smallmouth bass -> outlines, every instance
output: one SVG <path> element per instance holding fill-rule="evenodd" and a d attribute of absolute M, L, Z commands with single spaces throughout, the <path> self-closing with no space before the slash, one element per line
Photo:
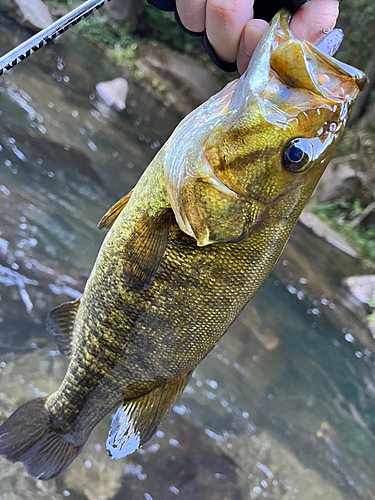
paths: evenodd
<path fill-rule="evenodd" d="M 319 46 L 297 41 L 289 30 L 287 11 L 281 11 L 273 20 L 263 36 L 246 73 L 184 119 L 153 160 L 131 193 L 114 205 L 98 225 L 109 229 L 81 299 L 60 306 L 52 310 L 47 319 L 47 328 L 55 338 L 61 352 L 71 360 L 61 387 L 52 395 L 25 403 L 0 426 L 0 455 L 12 462 L 22 461 L 31 476 L 47 480 L 60 474 L 81 451 L 93 428 L 105 415 L 118 406 L 107 440 L 107 448 L 114 458 L 127 456 L 148 441 L 186 386 L 196 366 L 216 344 L 236 317 L 262 284 L 277 260 L 300 214 L 328 163 L 343 132 L 349 110 L 358 92 L 366 86 L 367 78 L 363 73 L 334 59 Z"/>

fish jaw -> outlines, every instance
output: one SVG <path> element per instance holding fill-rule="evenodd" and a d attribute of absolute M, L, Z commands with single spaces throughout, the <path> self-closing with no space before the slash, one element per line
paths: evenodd
<path fill-rule="evenodd" d="M 363 72 L 337 60 L 326 54 L 310 43 L 305 41 L 303 42 L 293 39 L 283 43 L 272 52 L 270 59 L 270 66 L 271 70 L 275 71 L 282 82 L 292 88 L 302 88 L 331 101 L 339 103 L 345 101 L 352 103 L 360 91 L 364 89 L 368 83 L 368 78 Z"/>
<path fill-rule="evenodd" d="M 180 229 L 196 239 L 198 247 L 210 244 L 238 242 L 249 234 L 253 227 L 270 215 L 284 219 L 303 209 L 334 152 L 345 126 L 349 111 L 357 95 L 366 85 L 368 81 L 364 73 L 338 61 L 323 51 L 329 44 L 314 45 L 296 40 L 289 28 L 290 13 L 282 9 L 273 19 L 261 38 L 247 70 L 239 80 L 219 93 L 202 106 L 206 114 L 196 111 L 184 121 L 184 136 L 174 133 L 166 147 L 165 182 L 169 199 Z M 295 141 L 307 147 L 308 165 L 305 169 L 285 168 L 285 156 Z M 203 118 L 198 127 L 196 117 Z"/>
<path fill-rule="evenodd" d="M 275 70 L 275 53 L 279 53 L 282 46 L 283 63 L 286 52 L 289 53 L 291 64 L 287 67 L 279 67 L 285 76 L 291 71 L 297 75 L 301 67 L 301 58 L 300 54 L 295 58 L 296 46 L 303 50 L 303 66 L 307 65 L 310 79 L 315 80 L 314 71 L 314 63 L 319 58 L 325 62 L 324 70 L 334 69 L 343 76 L 356 81 L 356 87 L 344 89 L 353 101 L 359 91 L 363 90 L 368 83 L 368 78 L 362 71 L 343 63 L 332 57 L 335 50 L 331 50 L 329 45 L 319 41 L 314 45 L 306 41 L 301 42 L 295 38 L 289 27 L 290 12 L 282 8 L 274 17 L 264 32 L 255 50 L 247 69 L 238 82 L 229 107 L 229 111 L 239 110 L 245 106 L 248 98 L 263 89 L 269 84 L 271 72 Z M 301 86 L 306 89 L 311 86 L 307 79 L 303 82 L 301 78 L 296 77 L 300 84 L 305 85 L 308 81 L 308 87 Z M 318 90 L 322 83 L 317 82 L 314 90 Z M 311 64 L 307 64 L 312 55 L 315 61 Z M 337 43 L 336 51 L 340 42 Z M 337 85 L 336 92 L 339 90 Z"/>
<path fill-rule="evenodd" d="M 359 92 L 364 89 L 368 81 L 364 73 L 335 59 L 317 46 L 295 39 L 288 26 L 289 13 L 283 9 L 276 15 L 263 35 L 246 72 L 239 80 L 233 93 L 227 114 L 210 134 L 205 144 L 205 155 L 217 179 L 241 198 L 249 201 L 256 200 L 263 209 L 259 211 L 253 225 L 270 213 L 283 218 L 292 216 L 291 207 L 300 212 L 310 196 L 334 152 L 344 130 L 350 109 Z M 306 147 L 307 166 L 303 169 L 289 168 L 285 163 L 286 150 L 295 142 Z M 217 213 L 216 219 L 224 216 Z"/>

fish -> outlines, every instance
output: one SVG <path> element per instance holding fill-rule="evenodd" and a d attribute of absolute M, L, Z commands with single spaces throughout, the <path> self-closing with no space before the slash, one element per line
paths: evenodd
<path fill-rule="evenodd" d="M 0 427 L 0 455 L 11 462 L 22 462 L 31 476 L 44 480 L 55 478 L 77 457 L 96 424 L 107 414 L 117 408 L 111 424 L 106 444 L 112 458 L 121 458 L 135 451 L 149 440 L 187 385 L 195 368 L 214 347 L 234 320 L 260 287 L 274 266 L 341 137 L 353 102 L 369 81 L 364 73 L 335 59 L 325 48 L 328 44 L 315 45 L 295 39 L 289 27 L 289 13 L 283 9 L 273 19 L 263 35 L 246 72 L 186 117 L 179 125 L 152 161 L 132 191 L 116 203 L 103 217 L 98 226 L 108 230 L 81 298 L 54 308 L 46 319 L 47 330 L 53 335 L 60 350 L 70 361 L 63 381 L 56 393 L 24 403 Z"/>

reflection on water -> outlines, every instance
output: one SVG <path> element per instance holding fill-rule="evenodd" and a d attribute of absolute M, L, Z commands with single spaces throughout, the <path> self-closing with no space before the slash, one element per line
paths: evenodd
<path fill-rule="evenodd" d="M 110 420 L 109 416 L 96 428 L 82 454 L 62 476 L 47 483 L 30 479 L 21 465 L 0 461 L 0 499 L 5 500 L 28 498 L 90 500 L 226 499 L 317 500 L 369 500 L 375 498 L 375 481 L 373 475 L 375 370 L 373 355 L 356 341 L 362 329 L 341 307 L 334 295 L 344 269 L 354 273 L 358 264 L 316 239 L 299 226 L 274 272 L 218 345 L 197 369 L 190 384 L 154 438 L 136 454 L 119 461 L 110 461 L 104 447 Z M 178 117 L 130 82 L 127 110 L 118 115 L 102 104 L 95 93 L 95 84 L 119 75 L 101 58 L 101 54 L 74 33 L 65 35 L 60 43 L 39 52 L 0 80 L 0 421 L 10 414 L 20 403 L 56 389 L 66 369 L 66 363 L 45 331 L 44 320 L 50 308 L 81 294 L 103 237 L 95 226 L 108 207 L 131 188 L 178 121 Z M 1 44 L 3 53 L 27 34 L 2 18 Z"/>

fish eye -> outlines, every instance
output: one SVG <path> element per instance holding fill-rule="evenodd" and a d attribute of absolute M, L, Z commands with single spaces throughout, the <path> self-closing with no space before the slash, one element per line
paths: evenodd
<path fill-rule="evenodd" d="M 310 142 L 306 139 L 300 138 L 302 139 L 294 139 L 288 143 L 284 149 L 282 161 L 283 161 L 283 168 L 287 171 L 293 173 L 299 173 L 304 171 L 308 168 L 312 155 L 312 151 Z"/>

